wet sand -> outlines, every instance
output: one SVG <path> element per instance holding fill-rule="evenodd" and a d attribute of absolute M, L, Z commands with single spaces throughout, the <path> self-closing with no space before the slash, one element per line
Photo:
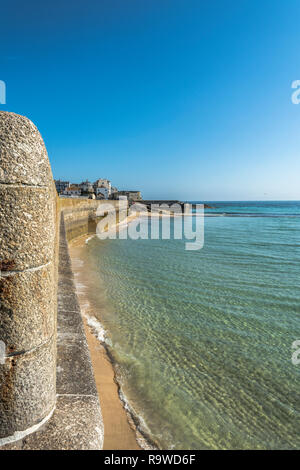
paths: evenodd
<path fill-rule="evenodd" d="M 110 450 L 118 450 L 122 449 L 129 450 L 135 450 L 140 449 L 136 441 L 135 432 L 129 424 L 126 413 L 119 398 L 118 391 L 118 387 L 114 380 L 114 371 L 111 363 L 107 356 L 105 349 L 96 338 L 91 331 L 85 320 L 85 328 L 93 366 L 97 389 L 101 405 L 104 424 L 104 445 L 103 449 Z"/>

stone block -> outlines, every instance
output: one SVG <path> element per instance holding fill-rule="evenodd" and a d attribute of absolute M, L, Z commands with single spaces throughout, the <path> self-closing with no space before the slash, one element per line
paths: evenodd
<path fill-rule="evenodd" d="M 58 396 L 56 408 L 52 417 L 40 430 L 24 439 L 22 445 L 22 450 L 101 450 L 103 446 L 104 435 L 103 424 L 98 399 L 93 397 L 85 396 Z"/>
<path fill-rule="evenodd" d="M 52 181 L 52 174 L 45 146 L 42 137 L 34 124 L 26 117 L 11 113 L 0 111 L 0 183 L 19 183 L 29 185 L 48 186 L 50 181 Z"/>
<path fill-rule="evenodd" d="M 6 344 L 7 350 L 7 355 L 32 349 L 47 341 L 54 334 L 56 310 L 54 268 L 52 263 L 38 270 L 20 272 L 16 274 L 0 277 L 0 339 Z"/>
<path fill-rule="evenodd" d="M 7 358 L 5 364 L 0 364 L 0 439 L 13 435 L 17 432 L 23 432 L 42 421 L 51 411 L 54 408 L 56 399 L 55 382 L 56 366 L 56 346 L 54 338 L 38 348 L 28 353 Z"/>
<path fill-rule="evenodd" d="M 97 396 L 97 392 L 88 348 L 85 337 L 84 331 L 79 331 L 82 329 L 78 323 L 77 328 L 74 324 L 70 330 L 66 329 L 58 332 L 57 343 L 57 394 L 69 394 L 92 395 Z M 73 331 L 77 329 L 77 334 Z"/>
<path fill-rule="evenodd" d="M 54 257 L 55 229 L 55 217 L 52 191 L 46 188 L 35 188 L 0 185 L 0 232 L 1 236 L 0 255 L 0 271 L 19 270 L 35 267 L 48 263 Z"/>

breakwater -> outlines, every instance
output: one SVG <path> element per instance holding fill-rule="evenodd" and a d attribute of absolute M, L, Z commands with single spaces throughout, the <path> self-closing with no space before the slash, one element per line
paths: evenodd
<path fill-rule="evenodd" d="M 95 232 L 97 223 L 96 210 L 100 201 L 58 199 L 45 145 L 37 129 L 29 119 L 12 113 L 0 111 L 0 339 L 5 346 L 4 356 L 0 362 L 0 449 L 101 449 L 103 444 L 103 426 L 100 408 L 78 302 L 76 295 L 68 248 L 68 241 L 81 235 Z"/>

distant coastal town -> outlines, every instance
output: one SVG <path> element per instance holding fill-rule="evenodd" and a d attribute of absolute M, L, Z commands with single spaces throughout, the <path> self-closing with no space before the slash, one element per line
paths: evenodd
<path fill-rule="evenodd" d="M 100 178 L 93 183 L 87 180 L 80 183 L 72 183 L 69 181 L 55 180 L 55 184 L 57 192 L 61 197 L 81 198 L 98 199 L 110 199 L 114 200 L 123 199 L 127 198 L 128 201 L 133 201 L 142 200 L 142 196 L 140 191 L 134 190 L 130 190 L 120 191 L 115 187 L 111 185 L 111 181 L 107 179 Z"/>

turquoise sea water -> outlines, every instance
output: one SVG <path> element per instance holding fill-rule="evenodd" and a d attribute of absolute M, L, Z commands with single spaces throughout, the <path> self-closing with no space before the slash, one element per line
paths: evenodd
<path fill-rule="evenodd" d="M 109 333 L 111 344 L 111 352 L 117 364 L 123 391 L 147 432 L 161 448 L 189 449 L 300 448 L 300 366 L 291 365 L 292 342 L 300 338 L 300 202 L 227 203 L 209 203 L 214 207 L 205 211 L 205 243 L 203 249 L 196 251 L 185 251 L 183 240 L 106 240 L 92 239 L 87 246 L 88 263 L 99 281 L 99 295 L 105 293 L 109 307 L 98 314 L 100 320 Z"/>

